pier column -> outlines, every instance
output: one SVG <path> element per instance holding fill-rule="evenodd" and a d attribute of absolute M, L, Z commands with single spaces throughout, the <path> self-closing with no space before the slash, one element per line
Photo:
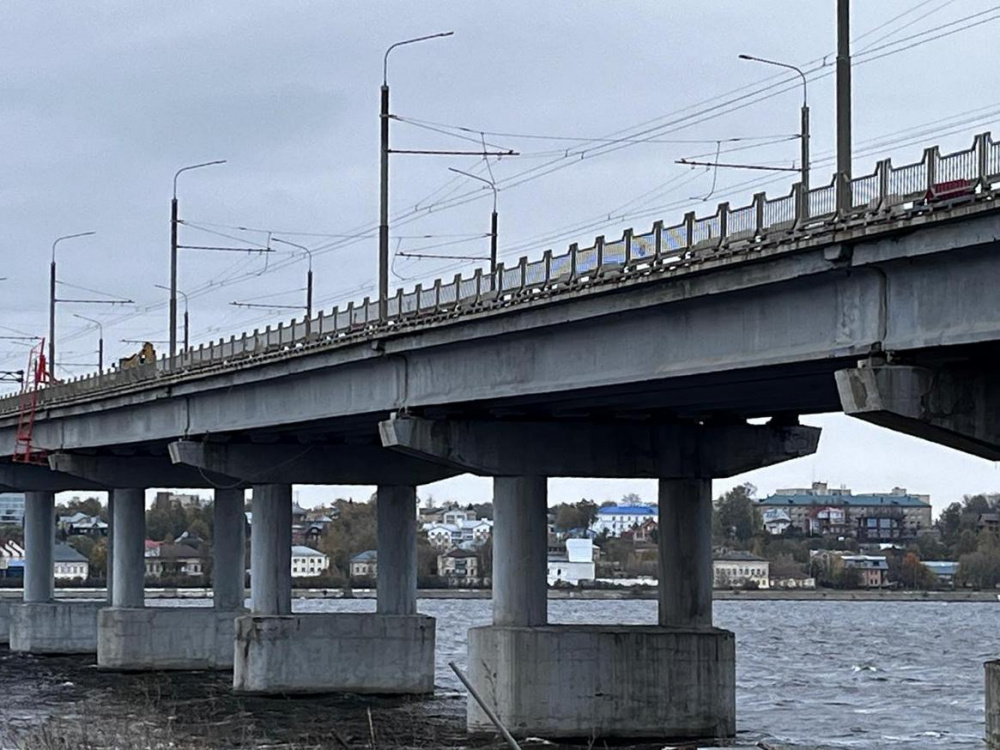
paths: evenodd
<path fill-rule="evenodd" d="M 290 484 L 262 484 L 253 486 L 251 540 L 251 585 L 252 611 L 254 615 L 287 615 L 291 613 L 291 553 L 292 489 Z"/>
<path fill-rule="evenodd" d="M 108 526 L 106 538 L 106 601 L 108 606 L 113 605 L 113 566 L 114 544 L 114 491 L 108 491 Z"/>
<path fill-rule="evenodd" d="M 415 486 L 378 486 L 377 494 L 377 613 L 392 615 L 416 615 L 417 581 L 416 497 Z"/>
<path fill-rule="evenodd" d="M 711 480 L 703 478 L 685 479 L 659 479 L 659 571 L 658 602 L 660 627 L 690 628 L 712 627 L 712 511 Z"/>
<path fill-rule="evenodd" d="M 530 627 L 546 625 L 547 620 L 547 477 L 494 477 L 493 619 L 495 625 Z"/>
<path fill-rule="evenodd" d="M 38 603 L 52 601 L 54 593 L 54 543 L 55 535 L 54 512 L 54 493 L 50 491 L 33 491 L 25 493 L 24 537 L 25 543 L 25 567 L 23 595 L 23 601 L 27 603 Z"/>
<path fill-rule="evenodd" d="M 113 531 L 114 535 L 112 574 L 114 579 L 112 586 L 112 607 L 117 608 L 142 608 L 144 604 L 145 550 L 145 493 L 143 489 L 114 489 Z"/>
<path fill-rule="evenodd" d="M 244 607 L 245 593 L 245 538 L 244 489 L 217 489 L 214 494 L 213 549 L 213 567 L 212 578 L 214 607 L 218 610 L 236 610 Z"/>

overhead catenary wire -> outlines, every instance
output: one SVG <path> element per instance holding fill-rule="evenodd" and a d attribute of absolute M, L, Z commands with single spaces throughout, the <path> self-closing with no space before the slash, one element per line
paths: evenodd
<path fill-rule="evenodd" d="M 984 12 L 953 21 L 948 26 L 954 27 L 946 33 L 927 31 L 912 35 L 907 37 L 879 47 L 873 47 L 870 51 L 870 55 L 868 59 L 859 60 L 859 64 L 872 61 L 875 59 L 880 59 L 891 54 L 895 54 L 929 42 L 969 28 L 993 21 L 994 18 L 985 16 L 989 11 Z M 332 244 L 329 248 L 331 250 L 340 249 L 373 236 L 372 234 L 364 233 L 355 233 L 348 236 L 336 237 L 337 242 Z M 467 192 L 465 198 L 464 202 L 451 201 L 447 204 L 435 205 L 430 208 L 438 211 L 464 204 L 470 200 L 477 199 L 485 196 L 482 190 L 478 190 L 471 194 Z M 402 221 L 408 222 L 422 218 L 414 212 L 404 212 Z M 595 153 L 593 149 L 585 149 L 587 158 L 595 158 L 604 154 L 606 152 Z M 662 122 L 663 118 L 670 115 L 665 115 L 639 124 L 641 125 L 653 122 Z M 678 111 L 679 112 L 686 112 L 699 105 L 696 104 Z M 278 270 L 283 267 L 284 263 L 274 263 L 274 270 Z M 629 139 L 619 139 L 618 146 L 626 146 L 631 144 L 622 142 Z M 520 183 L 507 185 L 507 189 L 529 181 L 523 179 Z M 963 26 L 962 22 L 970 19 L 974 19 L 975 22 Z M 721 95 L 705 101 L 717 101 L 725 95 Z M 230 281 L 239 281 L 239 276 L 235 275 Z M 903 44 L 909 40 L 917 42 L 916 44 Z M 749 86 L 734 90 L 737 91 L 746 90 Z M 299 260 L 296 258 L 290 258 L 286 261 L 294 261 Z M 318 251 L 323 253 L 327 248 L 323 248 Z M 726 114 L 729 112 L 723 111 L 719 116 Z M 370 224 L 362 226 L 372 227 L 375 225 Z M 759 97 L 761 101 L 768 97 Z M 631 126 L 632 130 L 640 126 Z M 627 129 L 615 132 L 625 132 L 629 129 Z M 140 312 L 138 312 L 128 317 L 133 317 Z M 487 132 L 489 131 L 477 131 L 475 132 Z M 609 149 L 606 153 L 612 153 Z M 213 287 L 209 284 L 208 289 Z M 764 80 L 773 80 L 776 76 L 771 79 Z M 727 187 L 721 189 L 731 189 Z M 508 176 L 507 180 L 512 179 Z"/>

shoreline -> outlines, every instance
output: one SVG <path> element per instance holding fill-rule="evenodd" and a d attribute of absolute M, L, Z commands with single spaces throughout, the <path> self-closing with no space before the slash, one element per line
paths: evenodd
<path fill-rule="evenodd" d="M 849 601 L 962 602 L 999 603 L 1000 592 L 964 590 L 928 591 L 852 590 L 818 589 L 814 590 L 759 590 L 753 591 L 717 590 L 713 592 L 713 601 Z M 549 589 L 548 600 L 656 600 L 656 590 L 651 588 L 623 588 L 617 589 Z M 375 599 L 375 589 L 355 589 L 346 597 L 340 588 L 292 590 L 292 599 Z M 208 588 L 146 588 L 145 597 L 152 600 L 168 599 L 210 600 L 213 592 Z M 493 593 L 486 589 L 420 589 L 417 598 L 428 599 L 490 599 Z M 105 588 L 56 588 L 55 599 L 99 600 L 106 597 Z M 20 601 L 23 590 L 15 588 L 0 588 L 0 601 Z"/>

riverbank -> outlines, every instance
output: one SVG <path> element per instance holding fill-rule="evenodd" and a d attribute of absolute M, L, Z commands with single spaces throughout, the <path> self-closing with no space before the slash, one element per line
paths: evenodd
<path fill-rule="evenodd" d="M 712 593 L 715 601 L 846 601 L 967 602 L 1000 603 L 997 591 L 952 590 L 932 591 L 852 590 L 819 589 L 813 590 L 719 590 Z M 656 590 L 652 588 L 623 587 L 611 589 L 580 589 L 560 588 L 550 589 L 547 596 L 551 600 L 656 600 Z M 349 592 L 338 588 L 314 589 L 293 589 L 293 599 L 376 599 L 375 589 L 354 589 Z M 212 598 L 212 590 L 207 588 L 145 588 L 146 599 L 177 599 L 206 600 Z M 486 589 L 420 589 L 417 598 L 446 600 L 451 599 L 491 599 L 491 591 Z M 55 591 L 56 599 L 100 600 L 106 597 L 105 589 L 89 588 L 60 588 Z M 1 588 L 0 601 L 16 601 L 22 598 L 22 589 Z"/>

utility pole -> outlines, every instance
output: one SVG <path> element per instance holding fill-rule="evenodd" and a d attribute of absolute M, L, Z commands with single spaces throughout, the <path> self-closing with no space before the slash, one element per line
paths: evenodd
<path fill-rule="evenodd" d="M 176 354 L 177 344 L 177 296 L 178 254 L 178 227 L 179 223 L 178 209 L 177 186 L 178 177 L 183 172 L 215 165 L 224 164 L 227 160 L 216 160 L 183 167 L 175 172 L 173 179 L 173 190 L 171 206 L 171 234 L 170 267 L 169 332 L 169 353 L 171 358 Z"/>
<path fill-rule="evenodd" d="M 311 321 L 313 310 L 313 279 L 312 256 L 312 250 L 305 246 L 275 237 L 271 237 L 274 241 L 283 244 L 302 250 L 307 256 L 308 263 L 306 287 L 306 308 L 305 306 L 306 317 L 305 322 L 308 334 L 311 330 Z"/>
<path fill-rule="evenodd" d="M 448 31 L 397 42 L 389 46 L 385 53 L 383 63 L 383 83 L 381 87 L 380 130 L 380 214 L 379 237 L 379 284 L 378 288 L 379 306 L 379 317 L 381 321 L 387 320 L 388 304 L 389 252 L 389 229 L 388 222 L 389 208 L 388 201 L 389 183 L 389 122 L 390 118 L 389 101 L 389 87 L 387 81 L 387 63 L 390 52 L 396 47 L 437 38 L 451 36 L 454 32 Z"/>
<path fill-rule="evenodd" d="M 103 357 L 104 347 L 103 326 L 99 320 L 90 318 L 79 314 L 73 313 L 74 317 L 96 325 L 98 329 L 99 335 L 97 354 L 98 354 L 98 371 L 103 372 Z"/>
<path fill-rule="evenodd" d="M 809 203 L 808 196 L 810 188 L 810 115 L 808 103 L 808 84 L 806 75 L 798 66 L 744 54 L 740 54 L 739 59 L 758 62 L 791 70 L 798 74 L 802 78 L 803 94 L 803 101 L 801 109 L 800 139 L 801 151 L 801 161 L 800 218 L 808 218 Z"/>
<path fill-rule="evenodd" d="M 480 176 L 454 168 L 450 167 L 448 170 L 464 176 L 484 183 L 490 187 L 493 193 L 493 205 L 491 219 L 491 227 L 490 236 L 491 240 L 490 263 L 491 280 L 495 280 L 497 266 L 498 222 L 498 212 L 497 208 L 498 196 L 498 192 L 494 181 L 486 179 Z"/>
<path fill-rule="evenodd" d="M 56 293 L 57 280 L 56 247 L 62 241 L 82 237 L 96 235 L 95 231 L 91 231 L 58 237 L 52 244 L 49 286 L 49 335 L 48 340 L 49 358 L 47 373 L 50 382 L 55 380 L 56 353 L 55 338 L 55 315 L 57 298 Z"/>
<path fill-rule="evenodd" d="M 837 169 L 837 208 L 842 212 L 850 211 L 852 202 L 850 184 L 852 177 L 852 111 L 850 31 L 850 0 L 837 0 L 837 34 L 838 40 L 836 66 Z"/>

